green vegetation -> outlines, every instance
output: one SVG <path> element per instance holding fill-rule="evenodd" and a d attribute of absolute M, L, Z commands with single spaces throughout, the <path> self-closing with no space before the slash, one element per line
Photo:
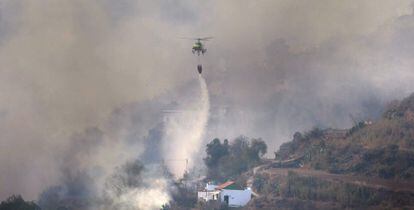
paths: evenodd
<path fill-rule="evenodd" d="M 242 136 L 237 138 L 229 144 L 228 140 L 213 139 L 210 143 L 206 145 L 206 157 L 203 159 L 208 170 L 207 178 L 210 179 L 221 182 L 229 179 L 236 180 L 235 187 L 245 187 L 247 181 L 240 178 L 240 175 L 255 166 L 259 165 L 261 162 L 261 157 L 266 153 L 267 149 L 265 142 L 260 139 L 250 139 Z M 186 183 L 191 176 L 190 174 L 186 174 L 183 178 L 174 184 L 174 190 L 171 195 L 172 201 L 168 204 L 162 206 L 161 210 L 168 210 L 201 209 L 209 210 L 214 209 L 221 210 L 230 209 L 224 204 L 217 202 L 201 202 L 197 203 L 197 192 L 192 188 L 188 188 Z"/>
<path fill-rule="evenodd" d="M 230 144 L 229 144 L 228 140 L 224 140 L 222 144 L 219 139 L 215 139 L 207 145 L 206 152 L 207 156 L 204 161 L 208 169 L 208 178 L 219 181 L 224 181 L 228 179 L 233 179 L 238 177 L 241 173 L 245 172 L 251 168 L 257 166 L 261 162 L 261 158 L 267 151 L 267 146 L 263 140 L 259 139 L 250 139 L 242 136 L 237 138 Z"/>
<path fill-rule="evenodd" d="M 40 210 L 40 207 L 35 204 L 34 202 L 30 201 L 24 201 L 24 199 L 19 195 L 12 195 L 12 196 L 8 198 L 0 203 L 0 210 Z"/>

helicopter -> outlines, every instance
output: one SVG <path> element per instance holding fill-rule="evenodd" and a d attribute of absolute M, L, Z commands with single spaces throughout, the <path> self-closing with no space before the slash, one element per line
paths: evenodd
<path fill-rule="evenodd" d="M 212 39 L 214 37 L 205 37 L 203 38 L 192 38 L 197 41 L 193 44 L 192 51 L 193 54 L 197 54 L 199 56 L 200 54 L 203 55 L 207 52 L 207 50 L 202 42 L 203 41 L 207 41 Z"/>
<path fill-rule="evenodd" d="M 212 39 L 214 37 L 205 37 L 201 38 L 185 38 L 183 39 L 188 39 L 195 40 L 195 42 L 192 47 L 192 52 L 193 54 L 198 56 L 203 55 L 207 52 L 207 50 L 202 42 L 203 41 L 208 41 Z M 197 65 L 197 69 L 200 75 L 202 72 L 202 66 L 203 65 L 199 64 Z"/>

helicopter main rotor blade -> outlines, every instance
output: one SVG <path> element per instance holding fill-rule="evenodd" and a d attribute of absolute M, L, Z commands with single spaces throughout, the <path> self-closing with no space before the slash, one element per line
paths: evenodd
<path fill-rule="evenodd" d="M 213 39 L 213 37 L 207 37 L 199 38 L 195 37 L 197 38 L 189 37 L 178 37 L 181 39 L 197 40 L 202 41 L 207 41 Z"/>
<path fill-rule="evenodd" d="M 197 38 L 183 37 L 178 37 L 181 39 L 195 40 L 199 40 Z"/>
<path fill-rule="evenodd" d="M 215 37 L 202 37 L 204 38 L 199 38 L 200 40 L 207 41 L 212 39 Z"/>

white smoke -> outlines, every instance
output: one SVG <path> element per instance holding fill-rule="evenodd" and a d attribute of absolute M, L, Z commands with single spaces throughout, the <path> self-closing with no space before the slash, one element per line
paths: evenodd
<path fill-rule="evenodd" d="M 143 189 L 134 189 L 129 191 L 121 196 L 118 201 L 122 204 L 119 210 L 140 209 L 146 209 L 150 210 L 155 209 L 160 209 L 161 206 L 168 203 L 171 200 L 165 188 L 159 186 L 158 184 L 153 187 L 155 188 L 142 190 Z M 162 185 L 166 180 L 159 180 Z"/>
<path fill-rule="evenodd" d="M 169 180 L 165 178 L 157 165 L 144 166 L 146 167 L 141 172 L 140 169 L 137 175 L 133 173 L 128 175 L 124 174 L 119 174 L 113 177 L 111 185 L 105 191 L 107 198 L 110 202 L 110 206 L 101 207 L 97 209 L 102 209 L 135 210 L 158 210 L 162 205 L 166 204 L 171 200 L 169 192 L 171 188 Z M 129 186 L 126 183 L 138 184 L 140 186 Z"/>
<path fill-rule="evenodd" d="M 175 110 L 164 118 L 165 124 L 162 149 L 163 151 L 163 157 L 168 168 L 176 177 L 181 177 L 186 170 L 186 167 L 192 167 L 195 162 L 195 155 L 200 149 L 204 134 L 208 123 L 210 106 L 208 89 L 205 79 L 199 74 L 199 85 L 200 91 L 194 91 L 197 92 L 188 99 L 190 100 L 184 100 L 178 105 L 185 110 Z M 112 191 L 107 192 L 112 201 L 112 207 L 123 210 L 134 209 L 158 209 L 164 204 L 168 203 L 171 199 L 169 192 L 171 187 L 168 179 L 160 174 L 163 174 L 151 167 L 144 170 L 142 175 L 144 186 L 130 188 L 128 187 L 122 187 L 122 193 L 118 195 Z"/>
<path fill-rule="evenodd" d="M 170 114 L 165 117 L 165 130 L 163 144 L 163 151 L 165 163 L 173 174 L 177 177 L 179 177 L 183 175 L 187 167 L 192 167 L 194 164 L 194 155 L 199 151 L 208 121 L 210 108 L 209 95 L 205 79 L 199 74 L 199 80 L 200 90 L 199 94 L 185 104 L 179 104 L 185 108 L 185 110 L 178 110 L 174 113 Z"/>

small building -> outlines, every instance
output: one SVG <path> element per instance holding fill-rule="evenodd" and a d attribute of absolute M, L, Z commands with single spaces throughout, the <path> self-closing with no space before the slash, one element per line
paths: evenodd
<path fill-rule="evenodd" d="M 206 201 L 218 201 L 225 204 L 230 207 L 239 207 L 244 206 L 250 201 L 252 196 L 252 192 L 250 188 L 243 189 L 236 185 L 234 181 L 228 181 L 224 183 L 217 186 L 213 185 L 207 184 L 203 191 L 198 192 L 198 196 L 199 200 Z M 212 187 L 214 186 L 214 190 Z"/>
<path fill-rule="evenodd" d="M 205 187 L 202 191 L 198 191 L 198 196 L 197 196 L 199 201 L 202 201 L 207 202 L 213 200 L 219 200 L 219 195 L 220 191 L 215 189 L 218 186 L 211 183 L 207 183 Z"/>

